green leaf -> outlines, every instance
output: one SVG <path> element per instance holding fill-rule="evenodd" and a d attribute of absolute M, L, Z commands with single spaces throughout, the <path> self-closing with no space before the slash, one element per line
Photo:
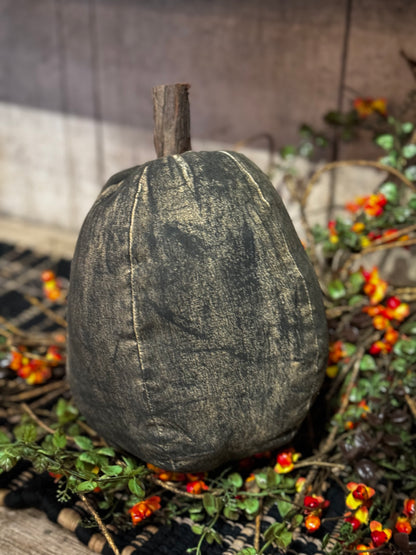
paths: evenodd
<path fill-rule="evenodd" d="M 405 158 L 409 159 L 415 156 L 416 154 L 416 144 L 411 143 L 413 144 L 408 144 L 404 146 L 402 150 L 402 154 Z"/>
<path fill-rule="evenodd" d="M 0 430 L 0 444 L 10 444 L 11 442 L 11 441 L 7 434 L 4 432 Z"/>
<path fill-rule="evenodd" d="M 416 210 L 416 195 L 412 195 L 409 199 L 408 203 L 408 207 L 413 210 Z"/>
<path fill-rule="evenodd" d="M 240 514 L 238 511 L 226 506 L 223 511 L 223 513 L 225 517 L 226 518 L 233 521 L 237 521 L 239 519 L 240 515 Z"/>
<path fill-rule="evenodd" d="M 270 526 L 264 533 L 264 539 L 268 542 L 273 542 L 281 533 L 285 528 L 286 530 L 286 524 L 283 522 L 276 522 Z"/>
<path fill-rule="evenodd" d="M 328 286 L 328 293 L 331 299 L 334 300 L 338 300 L 346 296 L 346 290 L 344 285 L 342 281 L 338 279 L 334 279 L 336 280 L 331 281 Z"/>
<path fill-rule="evenodd" d="M 363 371 L 374 370 L 378 367 L 375 360 L 372 356 L 368 354 L 364 354 L 360 362 L 360 366 L 359 369 Z"/>
<path fill-rule="evenodd" d="M 365 297 L 362 295 L 353 295 L 348 301 L 348 305 L 350 306 L 354 306 L 362 303 Z"/>
<path fill-rule="evenodd" d="M 267 481 L 267 473 L 262 471 L 260 472 L 254 472 L 256 484 L 262 489 L 267 489 L 268 486 Z"/>
<path fill-rule="evenodd" d="M 247 547 L 238 552 L 237 555 L 257 555 L 257 551 L 252 547 Z"/>
<path fill-rule="evenodd" d="M 349 285 L 349 289 L 351 293 L 358 293 L 361 289 L 362 286 L 365 281 L 365 280 L 361 272 L 353 272 L 349 277 L 348 281 Z"/>
<path fill-rule="evenodd" d="M 380 187 L 379 191 L 386 197 L 387 201 L 393 204 L 397 204 L 399 200 L 399 198 L 398 189 L 396 184 L 390 182 L 386 182 Z"/>
<path fill-rule="evenodd" d="M 283 159 L 285 159 L 296 154 L 296 149 L 294 146 L 290 145 L 286 145 L 280 149 L 280 154 Z"/>
<path fill-rule="evenodd" d="M 98 448 L 97 453 L 101 455 L 105 455 L 110 457 L 114 457 L 115 455 L 115 451 L 113 448 L 109 447 L 103 447 L 99 449 Z"/>
<path fill-rule="evenodd" d="M 192 521 L 196 522 L 200 522 L 204 520 L 205 520 L 205 514 L 201 514 L 193 513 L 189 515 Z"/>
<path fill-rule="evenodd" d="M 301 525 L 304 519 L 303 515 L 299 514 L 295 514 L 292 519 L 291 521 L 291 525 L 293 529 L 296 528 Z"/>
<path fill-rule="evenodd" d="M 386 156 L 379 159 L 379 161 L 381 164 L 395 168 L 397 168 L 397 153 L 393 152 L 390 153 L 390 154 Z"/>
<path fill-rule="evenodd" d="M 404 373 L 407 371 L 409 364 L 404 358 L 397 358 L 393 360 L 391 364 L 391 368 L 395 371 L 400 373 Z"/>
<path fill-rule="evenodd" d="M 412 166 L 407 167 L 404 173 L 407 178 L 412 181 L 416 181 L 416 165 L 412 165 Z"/>
<path fill-rule="evenodd" d="M 78 459 L 78 460 L 89 464 L 96 465 L 99 461 L 99 455 L 96 454 L 91 452 L 83 452 L 79 454 Z"/>
<path fill-rule="evenodd" d="M 306 143 L 301 144 L 299 148 L 299 154 L 304 157 L 307 158 L 312 154 L 314 149 L 313 144 L 309 142 L 304 142 Z"/>
<path fill-rule="evenodd" d="M 409 122 L 406 122 L 402 124 L 401 129 L 403 133 L 408 133 L 412 132 L 414 127 L 413 123 Z"/>
<path fill-rule="evenodd" d="M 39 473 L 43 472 L 47 470 L 51 471 L 50 468 L 50 464 L 48 460 L 47 460 L 43 457 L 37 457 L 33 459 L 32 464 L 33 464 L 33 468 Z"/>
<path fill-rule="evenodd" d="M 31 443 L 36 441 L 37 437 L 37 428 L 35 424 L 31 423 L 22 424 L 14 428 L 13 432 L 17 440 L 21 441 L 25 443 Z"/>
<path fill-rule="evenodd" d="M 200 503 L 195 503 L 189 507 L 188 512 L 191 514 L 197 513 L 201 513 L 203 510 L 203 505 Z"/>
<path fill-rule="evenodd" d="M 220 535 L 215 529 L 211 528 L 206 532 L 206 534 L 205 538 L 208 544 L 212 544 L 214 541 L 218 544 L 221 545 L 222 543 L 222 539 Z"/>
<path fill-rule="evenodd" d="M 343 344 L 343 349 L 345 352 L 347 357 L 349 357 L 353 355 L 356 351 L 357 349 L 356 345 L 355 345 L 352 343 L 344 341 Z"/>
<path fill-rule="evenodd" d="M 123 472 L 123 468 L 121 466 L 117 465 L 103 465 L 102 464 L 101 469 L 104 474 L 108 476 L 117 476 Z"/>
<path fill-rule="evenodd" d="M 75 438 L 74 436 L 74 441 L 79 448 L 86 451 L 94 449 L 93 448 L 93 444 L 92 440 L 85 436 L 76 436 Z"/>
<path fill-rule="evenodd" d="M 329 143 L 328 138 L 322 135 L 317 135 L 315 138 L 315 139 L 317 146 L 322 147 L 320 148 L 326 147 Z"/>
<path fill-rule="evenodd" d="M 217 514 L 220 507 L 221 500 L 212 494 L 208 492 L 204 494 L 203 499 L 203 505 L 208 515 L 211 516 Z"/>
<path fill-rule="evenodd" d="M 253 497 L 250 497 L 244 500 L 244 508 L 247 514 L 249 515 L 253 515 L 257 513 L 260 507 L 260 502 L 257 498 Z"/>
<path fill-rule="evenodd" d="M 89 481 L 85 481 L 78 484 L 76 488 L 76 491 L 81 492 L 86 492 L 93 491 L 98 485 L 96 481 L 90 480 Z"/>
<path fill-rule="evenodd" d="M 283 518 L 293 509 L 293 505 L 291 502 L 284 500 L 281 499 L 276 502 L 277 507 L 282 518 Z"/>
<path fill-rule="evenodd" d="M 65 424 L 70 422 L 78 418 L 79 412 L 77 408 L 63 398 L 61 397 L 58 401 L 55 410 L 58 420 L 59 424 Z"/>
<path fill-rule="evenodd" d="M 53 435 L 52 437 L 53 445 L 58 449 L 63 449 L 65 448 L 67 444 L 67 440 L 65 435 L 61 430 L 57 430 Z"/>
<path fill-rule="evenodd" d="M 407 208 L 409 207 L 398 206 L 393 209 L 393 214 L 396 222 L 399 223 L 406 223 L 406 222 L 411 214 L 411 209 Z"/>
<path fill-rule="evenodd" d="M 406 334 L 411 335 L 416 335 L 416 321 L 412 321 L 407 323 L 402 326 L 401 331 Z"/>
<path fill-rule="evenodd" d="M 375 140 L 376 144 L 382 148 L 386 150 L 391 150 L 394 146 L 394 136 L 390 134 L 383 134 L 378 136 Z"/>
<path fill-rule="evenodd" d="M 266 472 L 267 478 L 267 486 L 270 490 L 274 488 L 280 483 L 281 479 L 281 475 L 280 475 L 276 472 L 275 472 L 273 468 L 269 467 Z"/>
<path fill-rule="evenodd" d="M 284 550 L 286 550 L 292 541 L 293 537 L 293 533 L 286 529 L 284 530 L 283 530 L 275 541 L 276 541 L 277 546 Z"/>
<path fill-rule="evenodd" d="M 313 130 L 310 126 L 306 124 L 302 124 L 299 129 L 299 134 L 304 138 L 308 138 L 314 135 Z"/>
<path fill-rule="evenodd" d="M 240 474 L 236 473 L 231 473 L 227 478 L 227 482 L 231 485 L 238 489 L 242 487 L 243 483 L 243 479 Z"/>
<path fill-rule="evenodd" d="M 195 525 L 191 526 L 191 529 L 195 534 L 200 535 L 204 532 L 204 526 L 202 525 Z"/>
<path fill-rule="evenodd" d="M 122 456 L 122 458 L 126 466 L 126 471 L 129 472 L 133 471 L 136 467 L 137 469 L 137 464 L 135 460 L 132 457 Z"/>
<path fill-rule="evenodd" d="M 325 114 L 324 119 L 325 122 L 331 125 L 339 126 L 344 124 L 345 120 L 343 114 L 337 111 L 329 111 L 329 112 Z"/>
<path fill-rule="evenodd" d="M 12 455 L 9 451 L 5 451 L 4 452 L 0 454 L 0 468 L 7 472 L 11 470 L 20 459 L 20 457 Z"/>
<path fill-rule="evenodd" d="M 131 478 L 128 482 L 128 487 L 131 493 L 132 493 L 143 499 L 145 495 L 145 491 L 140 482 L 135 478 Z"/>
<path fill-rule="evenodd" d="M 331 538 L 331 533 L 326 533 L 322 540 L 322 550 L 324 550 L 328 544 Z"/>

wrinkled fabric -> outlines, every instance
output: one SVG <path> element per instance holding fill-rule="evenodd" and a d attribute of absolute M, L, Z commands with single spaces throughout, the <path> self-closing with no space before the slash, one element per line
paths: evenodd
<path fill-rule="evenodd" d="M 321 385 L 327 358 L 327 330 L 321 292 L 314 272 L 281 199 L 266 176 L 241 153 L 219 152 L 193 152 L 161 158 L 120 173 L 109 180 L 87 216 L 79 236 L 72 265 L 68 303 L 68 375 L 74 398 L 89 424 L 110 443 L 166 470 L 209 470 L 225 462 L 279 446 L 291 440 Z"/>

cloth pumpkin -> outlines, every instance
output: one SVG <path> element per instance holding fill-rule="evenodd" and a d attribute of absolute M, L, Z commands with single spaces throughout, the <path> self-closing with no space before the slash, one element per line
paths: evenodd
<path fill-rule="evenodd" d="M 321 292 L 314 272 L 281 199 L 265 174 L 242 154 L 223 151 L 192 152 L 160 158 L 117 174 L 107 182 L 81 228 L 72 264 L 68 305 L 68 376 L 74 399 L 87 420 L 108 442 L 166 470 L 189 471 L 209 470 L 225 462 L 283 445 L 292 439 L 320 387 L 327 358 L 327 328 Z"/>

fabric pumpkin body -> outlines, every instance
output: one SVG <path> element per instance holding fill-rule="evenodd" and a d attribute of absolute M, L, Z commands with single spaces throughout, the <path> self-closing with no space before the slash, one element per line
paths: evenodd
<path fill-rule="evenodd" d="M 166 470 L 206 471 L 226 462 L 279 446 L 290 440 L 304 418 L 322 382 L 327 356 L 327 328 L 321 293 L 314 271 L 282 202 L 266 175 L 242 154 L 218 151 L 167 156 L 117 174 L 107 182 L 81 228 L 72 264 L 68 305 L 68 374 L 73 397 L 89 424 L 112 444 Z"/>

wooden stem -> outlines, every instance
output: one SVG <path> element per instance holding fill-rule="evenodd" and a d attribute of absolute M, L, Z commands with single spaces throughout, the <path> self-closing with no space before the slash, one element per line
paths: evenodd
<path fill-rule="evenodd" d="M 184 83 L 180 84 L 161 85 L 153 88 L 154 135 L 154 144 L 157 156 L 157 158 L 174 154 L 179 154 L 191 150 L 190 129 L 190 111 L 188 95 L 189 84 Z"/>

